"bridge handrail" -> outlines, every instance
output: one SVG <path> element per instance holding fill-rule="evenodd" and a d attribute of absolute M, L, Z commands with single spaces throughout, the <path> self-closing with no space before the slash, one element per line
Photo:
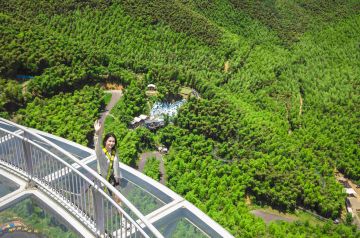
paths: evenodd
<path fill-rule="evenodd" d="M 135 226 L 139 226 L 138 225 L 117 203 L 112 200 L 108 194 L 104 192 L 102 188 L 98 185 L 96 184 L 71 165 L 64 161 L 56 155 L 32 141 L 25 137 L 21 137 L 21 136 L 14 133 L 10 132 L 5 129 L 0 128 L 0 130 L 5 132 L 26 142 L 31 144 L 41 150 L 50 155 L 58 161 L 63 164 L 68 168 L 69 168 L 76 173 L 87 182 L 88 182 L 88 184 L 94 188 L 105 197 L 115 206 L 116 206 L 119 211 L 121 211 L 126 218 L 127 219 L 134 223 Z M 34 177 L 30 174 L 29 178 L 33 178 Z M 62 172 L 59 173 L 62 174 Z M 141 227 L 136 227 L 139 228 Z"/>
<path fill-rule="evenodd" d="M 10 125 L 19 129 L 27 133 L 36 138 L 49 145 L 60 152 L 65 155 L 91 175 L 92 177 L 96 179 L 96 182 L 92 181 L 77 169 L 47 149 L 32 141 L 28 138 L 19 135 L 15 133 L 2 128 L 0 130 L 6 133 L 18 138 L 27 143 L 29 143 L 43 151 L 48 154 L 73 171 L 77 174 L 89 184 L 107 200 L 131 222 L 139 231 L 145 237 L 149 237 L 143 230 L 138 223 L 133 220 L 122 208 L 122 207 L 113 200 L 103 189 L 104 186 L 114 194 L 121 199 L 121 202 L 127 206 L 141 221 L 157 238 L 164 238 L 161 234 L 144 216 L 134 205 L 107 181 L 93 170 L 81 161 L 69 153 L 50 141 L 34 133 L 25 127 L 12 122 L 7 120 L 0 117 L 0 121 Z M 101 184 L 103 186 L 98 186 Z"/>

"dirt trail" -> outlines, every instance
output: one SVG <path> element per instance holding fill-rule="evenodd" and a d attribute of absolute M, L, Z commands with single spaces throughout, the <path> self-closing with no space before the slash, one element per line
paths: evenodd
<path fill-rule="evenodd" d="M 160 161 L 159 169 L 160 173 L 160 180 L 159 182 L 164 185 L 165 185 L 166 181 L 165 180 L 165 169 L 164 162 L 162 158 L 162 154 L 156 151 L 152 152 L 146 152 L 141 154 L 138 166 L 138 171 L 143 172 L 145 164 L 149 158 L 154 157 L 158 160 Z"/>
<path fill-rule="evenodd" d="M 224 72 L 227 73 L 228 73 L 230 66 L 230 62 L 228 61 L 226 61 L 224 65 Z"/>
<path fill-rule="evenodd" d="M 299 112 L 299 116 L 301 116 L 302 115 L 303 101 L 302 95 L 300 93 L 300 101 Z"/>

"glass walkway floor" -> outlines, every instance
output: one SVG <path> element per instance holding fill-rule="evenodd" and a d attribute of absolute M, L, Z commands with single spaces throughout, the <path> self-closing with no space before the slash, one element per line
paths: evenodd
<path fill-rule="evenodd" d="M 99 235 L 99 230 L 94 225 L 99 219 L 97 214 L 102 211 L 108 226 L 100 227 L 100 231 L 105 232 L 107 237 L 147 237 L 140 232 L 141 228 L 150 237 L 180 238 L 185 237 L 205 238 L 210 237 L 233 237 L 224 229 L 196 207 L 168 188 L 130 167 L 120 163 L 120 167 L 123 177 L 117 189 L 124 198 L 124 202 L 119 205 L 130 217 L 126 220 L 123 215 L 119 216 L 116 208 L 110 208 L 109 203 L 104 203 L 100 208 L 96 206 L 98 199 L 96 191 L 99 191 L 96 184 L 91 185 L 96 167 L 96 158 L 93 150 L 56 136 L 29 128 L 22 127 L 0 118 L 0 226 L 5 232 L 0 231 L 0 237 L 12 237 L 8 231 L 11 224 L 20 228 L 16 231 L 23 237 L 89 237 L 89 233 L 95 237 Z M 39 179 L 39 184 L 44 184 L 62 193 L 62 199 L 53 197 L 51 190 L 38 189 L 33 193 L 34 188 L 26 190 L 27 182 L 22 177 L 23 165 L 29 163 L 25 160 L 15 166 L 11 161 L 20 156 L 25 156 L 35 157 L 43 152 L 37 152 L 31 148 L 33 145 L 63 161 L 61 165 L 51 164 L 35 159 L 31 167 L 33 175 Z M 147 220 L 161 235 L 154 235 L 146 223 Z M 114 229 L 111 225 L 115 222 L 121 222 L 121 228 Z M 140 226 L 134 227 L 124 223 L 132 220 Z M 47 203 L 46 198 L 55 204 L 54 206 L 43 206 Z M 28 140 L 32 142 L 29 148 L 23 143 Z M 76 223 L 83 224 L 84 229 L 77 228 Z M 21 184 L 13 181 L 15 177 Z M 26 226 L 29 232 L 24 231 Z M 18 146 L 23 149 L 18 151 Z M 71 211 L 71 206 L 76 208 Z M 17 141 L 21 137 L 21 142 Z M 68 155 L 61 151 L 66 151 Z"/>
<path fill-rule="evenodd" d="M 71 227 L 66 225 L 60 221 L 48 210 L 44 206 L 41 201 L 32 196 L 24 198 L 15 204 L 1 211 L 0 212 L 0 237 L 41 237 L 64 238 L 62 237 L 75 238 L 79 236 L 71 230 Z"/>
<path fill-rule="evenodd" d="M 0 176 L 0 198 L 18 189 L 19 187 L 19 185 L 8 179 L 1 175 Z"/>

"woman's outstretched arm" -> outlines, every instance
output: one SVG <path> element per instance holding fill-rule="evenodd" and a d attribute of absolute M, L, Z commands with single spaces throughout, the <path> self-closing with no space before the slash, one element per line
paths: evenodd
<path fill-rule="evenodd" d="M 97 119 L 94 124 L 95 133 L 94 134 L 94 142 L 95 150 L 97 161 L 97 169 L 99 174 L 101 174 L 101 169 L 100 164 L 102 163 L 98 160 L 101 160 L 102 156 L 101 138 L 100 131 L 101 133 L 101 124 Z"/>

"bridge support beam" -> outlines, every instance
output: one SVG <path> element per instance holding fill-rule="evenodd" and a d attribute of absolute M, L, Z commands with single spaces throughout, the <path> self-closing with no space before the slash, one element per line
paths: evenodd
<path fill-rule="evenodd" d="M 27 143 L 24 138 L 22 141 L 24 153 L 26 165 L 27 169 L 26 167 L 27 174 L 28 172 L 31 176 L 30 177 L 30 181 L 33 174 L 33 169 L 32 156 L 31 152 L 30 143 Z M 24 132 L 24 136 L 27 140 L 29 137 L 29 136 L 27 132 Z"/>
<path fill-rule="evenodd" d="M 100 234 L 100 238 L 101 237 L 105 235 L 105 218 L 103 202 L 103 198 L 101 194 L 93 187 L 91 187 L 92 191 L 93 198 L 94 204 L 95 220 L 97 232 Z"/>

